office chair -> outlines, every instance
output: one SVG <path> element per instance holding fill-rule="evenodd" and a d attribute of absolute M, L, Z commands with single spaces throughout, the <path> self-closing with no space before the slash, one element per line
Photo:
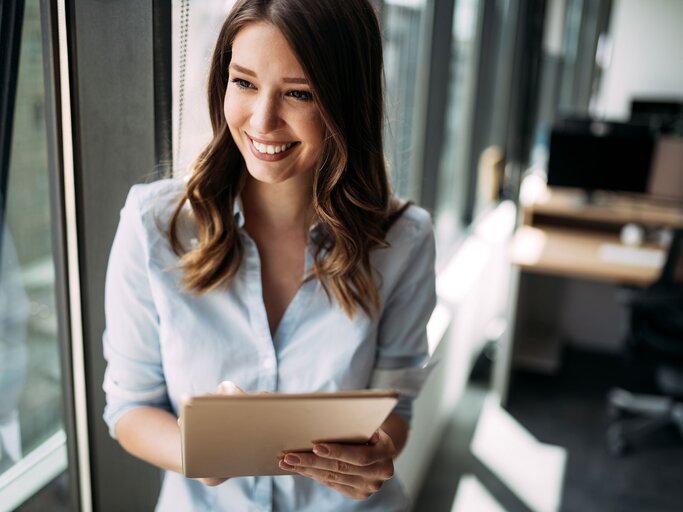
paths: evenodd
<path fill-rule="evenodd" d="M 659 394 L 637 394 L 618 388 L 611 390 L 608 396 L 608 412 L 613 420 L 607 431 L 607 447 L 614 455 L 622 455 L 629 451 L 637 441 L 662 428 L 675 426 L 683 438 L 683 275 L 683 229 L 678 229 L 674 233 L 665 264 L 657 281 L 645 290 L 633 294 L 627 301 L 629 312 L 629 328 L 627 338 L 627 354 L 631 361 L 631 372 L 643 373 L 652 380 Z"/>

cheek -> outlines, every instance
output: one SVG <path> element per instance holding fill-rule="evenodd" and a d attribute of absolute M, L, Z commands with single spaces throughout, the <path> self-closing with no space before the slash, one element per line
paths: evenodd
<path fill-rule="evenodd" d="M 323 140 L 325 131 L 324 125 L 321 117 L 318 112 L 314 112 L 307 115 L 301 119 L 301 124 L 307 140 L 318 143 Z"/>
<path fill-rule="evenodd" d="M 240 113 L 239 102 L 235 101 L 231 98 L 229 94 L 226 94 L 224 102 L 224 106 L 223 111 L 228 126 L 231 130 L 240 124 L 241 113 Z"/>

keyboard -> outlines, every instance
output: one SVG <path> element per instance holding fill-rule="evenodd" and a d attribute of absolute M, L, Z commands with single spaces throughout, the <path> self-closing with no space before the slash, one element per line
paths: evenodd
<path fill-rule="evenodd" d="M 654 268 L 660 268 L 664 265 L 665 257 L 665 252 L 661 250 L 647 248 L 633 247 L 620 244 L 605 243 L 600 246 L 599 251 L 599 258 L 605 262 L 626 265 Z"/>

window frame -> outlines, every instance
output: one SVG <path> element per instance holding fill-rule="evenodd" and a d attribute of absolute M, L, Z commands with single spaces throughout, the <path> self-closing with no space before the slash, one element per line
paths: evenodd
<path fill-rule="evenodd" d="M 39 5 L 41 21 L 41 38 L 48 164 L 48 175 L 50 195 L 51 230 L 55 279 L 55 299 L 57 322 L 57 338 L 61 379 L 64 427 L 38 446 L 0 476 L 0 502 L 11 508 L 17 507 L 39 492 L 60 474 L 67 470 L 69 477 L 69 504 L 78 504 L 81 493 L 75 438 L 73 379 L 71 360 L 68 303 L 66 276 L 63 211 L 64 207 L 60 184 L 61 171 L 59 90 L 57 66 L 58 58 L 57 17 L 54 3 L 47 0 L 41 0 Z M 9 93 L 2 97 L 0 120 L 0 226 L 4 225 L 5 203 L 3 198 L 7 190 L 17 84 L 20 48 L 24 22 L 25 0 L 6 0 L 0 8 L 1 25 L 0 32 L 0 45 L 4 50 L 2 61 L 5 65 L 0 71 L 0 82 Z"/>

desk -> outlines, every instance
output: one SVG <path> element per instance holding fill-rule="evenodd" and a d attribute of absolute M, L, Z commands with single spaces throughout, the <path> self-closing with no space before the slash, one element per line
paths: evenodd
<path fill-rule="evenodd" d="M 601 249 L 608 245 L 618 246 L 622 244 L 617 234 L 596 231 L 551 227 L 520 226 L 514 236 L 511 251 L 511 261 L 523 271 L 551 275 L 598 280 L 636 286 L 647 286 L 656 280 L 660 271 L 659 267 L 643 265 L 609 262 L 600 256 Z M 647 244 L 642 247 L 664 257 L 665 252 L 659 245 Z"/>
<path fill-rule="evenodd" d="M 496 387 L 504 402 L 506 395 L 510 369 L 514 365 L 549 373 L 557 371 L 560 363 L 563 333 L 559 327 L 560 310 L 565 307 L 563 289 L 568 280 L 580 280 L 643 287 L 653 283 L 659 275 L 662 267 L 606 261 L 601 255 L 606 245 L 620 248 L 619 232 L 625 223 L 636 223 L 646 228 L 683 227 L 683 213 L 681 209 L 644 200 L 612 195 L 602 204 L 580 204 L 580 191 L 561 192 L 545 189 L 531 201 L 521 207 L 522 224 L 517 230 L 512 240 L 510 255 L 514 267 L 508 315 L 510 325 L 509 334 L 500 356 L 502 369 L 497 369 Z M 653 242 L 644 244 L 641 249 L 664 260 L 665 249 Z"/>

